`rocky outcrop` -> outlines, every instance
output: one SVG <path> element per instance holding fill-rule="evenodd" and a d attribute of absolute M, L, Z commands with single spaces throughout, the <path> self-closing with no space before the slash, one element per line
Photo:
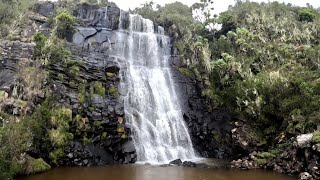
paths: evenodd
<path fill-rule="evenodd" d="M 284 173 L 294 175 L 299 175 L 299 179 L 317 180 L 320 176 L 320 171 L 319 167 L 320 161 L 320 152 L 318 148 L 320 145 L 312 142 L 311 139 L 313 134 L 304 134 L 298 136 L 291 147 L 284 149 L 276 151 L 275 150 L 276 154 L 251 152 L 248 156 L 241 159 L 235 160 L 231 162 L 231 168 L 248 169 L 263 168 L 272 170 L 280 173 Z"/>
<path fill-rule="evenodd" d="M 1 41 L 0 44 L 0 55 L 1 53 L 0 60 L 0 90 L 6 90 L 8 94 L 10 89 L 11 88 L 16 77 L 19 69 L 24 67 L 31 63 L 33 54 L 33 49 L 35 45 L 34 43 L 27 43 L 16 41 Z"/>
<path fill-rule="evenodd" d="M 41 87 L 41 77 L 33 80 L 39 80 L 39 82 L 29 82 L 29 75 L 32 73 L 33 69 L 31 65 L 33 62 L 32 58 L 33 54 L 34 43 L 28 43 L 17 41 L 0 41 L 0 54 L 1 52 L 0 61 L 0 111 L 13 115 L 18 116 L 22 114 L 31 114 L 36 104 L 42 101 L 44 95 L 41 91 L 37 91 L 36 86 L 32 86 L 38 83 Z"/>

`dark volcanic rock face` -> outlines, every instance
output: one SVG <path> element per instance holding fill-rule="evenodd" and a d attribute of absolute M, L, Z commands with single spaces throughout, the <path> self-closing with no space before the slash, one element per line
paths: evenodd
<path fill-rule="evenodd" d="M 172 72 L 173 78 L 176 84 L 176 87 L 179 91 L 179 97 L 180 101 L 183 111 L 183 116 L 189 128 L 189 130 L 193 143 L 194 147 L 201 157 L 219 158 L 221 159 L 223 158 L 228 159 L 233 157 L 232 146 L 231 132 L 232 128 L 231 123 L 231 116 L 226 110 L 222 109 L 217 109 L 209 110 L 209 102 L 206 98 L 201 96 L 201 91 L 196 81 L 184 76 L 178 71 L 173 67 Z"/>
<path fill-rule="evenodd" d="M 1 53 L 0 60 L 0 90 L 8 90 L 12 86 L 17 74 L 19 67 L 24 65 L 30 63 L 33 53 L 33 49 L 35 45 L 34 43 L 25 43 L 17 41 L 4 41 L 0 42 L 0 55 Z"/>
<path fill-rule="evenodd" d="M 126 124 L 124 114 L 124 105 L 121 97 L 118 93 L 119 77 L 119 72 L 120 68 L 118 62 L 113 58 L 109 57 L 108 51 L 95 51 L 95 49 L 86 49 L 70 44 L 67 47 L 72 53 L 71 59 L 69 63 L 74 65 L 70 67 L 64 63 L 55 63 L 50 66 L 50 77 L 53 81 L 53 86 L 54 94 L 60 96 L 60 103 L 71 108 L 74 116 L 78 116 L 78 122 L 72 124 L 71 131 L 74 136 L 74 142 L 69 143 L 65 151 L 67 157 L 60 162 L 62 165 L 99 165 L 117 163 L 132 163 L 136 161 L 135 150 L 130 136 L 131 132 Z M 83 142 L 84 138 L 88 140 L 87 144 Z M 89 128 L 79 128 L 79 126 L 86 126 Z"/>
<path fill-rule="evenodd" d="M 117 163 L 134 163 L 136 160 L 136 152 L 131 137 L 131 131 L 130 126 L 126 124 L 123 100 L 121 89 L 119 88 L 121 68 L 125 68 L 125 63 L 114 57 L 110 57 L 111 40 L 113 39 L 113 31 L 118 29 L 120 14 L 120 9 L 116 7 L 108 7 L 100 8 L 94 5 L 81 4 L 75 12 L 77 18 L 82 21 L 86 26 L 76 28 L 75 34 L 68 39 L 72 42 L 66 46 L 71 52 L 72 56 L 70 62 L 66 63 L 55 63 L 50 66 L 51 77 L 54 81 L 54 86 L 55 94 L 61 95 L 61 103 L 72 107 L 73 114 L 79 116 L 80 121 L 87 125 L 91 128 L 79 130 L 79 124 L 73 124 L 72 128 L 72 132 L 75 136 L 74 141 L 69 144 L 65 151 L 68 156 L 60 162 L 61 164 L 70 165 L 99 165 Z M 83 143 L 84 138 L 90 141 L 87 143 Z M 72 66 L 67 65 L 72 63 Z"/>

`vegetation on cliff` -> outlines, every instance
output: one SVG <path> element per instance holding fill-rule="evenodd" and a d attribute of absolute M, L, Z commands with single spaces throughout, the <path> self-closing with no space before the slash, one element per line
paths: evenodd
<path fill-rule="evenodd" d="M 319 75 L 320 51 L 319 40 L 320 14 L 312 7 L 296 7 L 290 4 L 284 4 L 276 2 L 269 3 L 237 2 L 235 6 L 217 16 L 210 13 L 213 1 L 204 0 L 194 5 L 191 10 L 179 3 L 169 4 L 163 7 L 158 6 L 157 10 L 152 10 L 152 2 L 134 10 L 161 24 L 169 22 L 187 30 L 181 31 L 176 45 L 185 65 L 179 69 L 182 73 L 194 77 L 203 84 L 202 94 L 210 98 L 212 102 L 210 109 L 225 106 L 235 113 L 238 119 L 250 122 L 261 144 L 274 143 L 274 138 L 284 134 L 286 138 L 302 133 L 313 132 L 320 121 L 319 111 L 320 107 L 320 86 Z M 189 17 L 192 10 L 197 12 L 200 21 L 196 21 Z M 187 11 L 179 11 L 185 7 Z M 217 29 L 217 24 L 222 27 Z M 184 18 L 184 21 L 179 18 Z"/>
<path fill-rule="evenodd" d="M 221 30 L 211 30 L 205 33 L 197 33 L 200 29 L 193 29 L 195 48 L 190 56 L 197 56 L 199 61 L 191 60 L 189 66 L 195 73 L 197 77 L 204 85 L 203 94 L 212 99 L 212 108 L 219 106 L 229 107 L 237 116 L 240 120 L 244 120 L 250 123 L 258 136 L 261 144 L 274 143 L 274 138 L 285 135 L 286 139 L 301 133 L 309 133 L 314 131 L 320 122 L 319 112 L 320 108 L 320 96 L 319 65 L 320 61 L 319 40 L 320 14 L 311 7 L 301 8 L 276 2 L 259 4 L 250 2 L 238 2 L 235 6 L 223 13 L 218 17 L 210 19 L 210 22 L 222 23 Z M 182 50 L 184 57 L 190 57 L 185 46 Z M 199 32 L 205 32 L 201 28 Z M 202 28 L 208 27 L 204 24 Z"/>

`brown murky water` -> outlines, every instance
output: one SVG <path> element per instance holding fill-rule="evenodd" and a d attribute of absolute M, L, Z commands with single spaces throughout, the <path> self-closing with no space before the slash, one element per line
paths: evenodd
<path fill-rule="evenodd" d="M 18 180 L 110 180 L 178 180 L 294 180 L 295 178 L 280 174 L 260 170 L 244 171 L 237 171 L 217 169 L 188 168 L 180 167 L 165 167 L 142 165 L 121 165 L 117 166 L 96 167 L 92 168 L 58 168 L 43 174 L 20 178 Z"/>

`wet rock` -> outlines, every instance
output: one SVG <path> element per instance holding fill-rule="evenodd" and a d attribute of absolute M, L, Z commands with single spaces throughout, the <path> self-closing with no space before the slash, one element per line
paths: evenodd
<path fill-rule="evenodd" d="M 313 177 L 307 172 L 303 172 L 299 174 L 299 180 L 313 180 Z"/>
<path fill-rule="evenodd" d="M 189 161 L 185 161 L 181 164 L 185 167 L 196 167 L 196 163 Z"/>
<path fill-rule="evenodd" d="M 168 164 L 177 165 L 179 166 L 183 163 L 181 159 L 177 159 L 172 161 Z"/>
<path fill-rule="evenodd" d="M 247 125 L 244 125 L 244 126 L 232 129 L 231 131 L 232 137 L 232 142 L 233 140 L 235 147 L 236 145 L 239 150 L 242 150 L 238 152 L 244 151 L 242 152 L 247 153 L 253 150 L 255 150 L 256 146 L 256 142 L 254 138 L 250 135 L 251 130 L 250 129 Z"/>
<path fill-rule="evenodd" d="M 296 141 L 297 139 L 298 147 L 299 147 L 301 148 L 309 145 L 312 140 L 313 134 L 304 134 L 297 136 Z"/>
<path fill-rule="evenodd" d="M 255 162 L 254 160 L 248 160 L 250 159 L 246 157 L 242 159 L 234 160 L 230 163 L 231 167 L 231 168 L 242 169 L 248 170 L 249 169 L 254 169 L 258 168 L 258 166 Z"/>
<path fill-rule="evenodd" d="M 320 143 L 313 145 L 312 148 L 313 150 L 318 152 L 319 154 L 320 152 Z"/>
<path fill-rule="evenodd" d="M 210 166 L 204 163 L 197 163 L 196 166 L 198 168 L 209 168 Z"/>
<path fill-rule="evenodd" d="M 122 145 L 122 148 L 124 152 L 129 153 L 135 152 L 135 147 L 132 141 L 128 141 Z"/>

